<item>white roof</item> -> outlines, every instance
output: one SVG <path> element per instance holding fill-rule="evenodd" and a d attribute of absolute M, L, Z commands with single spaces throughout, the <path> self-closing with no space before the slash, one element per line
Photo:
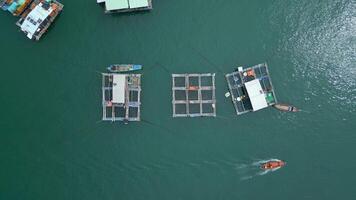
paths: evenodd
<path fill-rule="evenodd" d="M 130 9 L 131 8 L 135 8 L 148 7 L 149 5 L 148 0 L 129 0 Z"/>
<path fill-rule="evenodd" d="M 252 105 L 253 111 L 255 111 L 268 107 L 267 100 L 266 102 L 265 94 L 258 79 L 256 79 L 245 83 L 245 86 L 249 97 Z"/>
<path fill-rule="evenodd" d="M 110 10 L 108 11 L 115 10 L 126 9 L 133 8 L 137 8 L 148 7 L 149 5 L 149 0 L 97 0 L 97 3 L 101 3 L 105 2 L 106 8 L 106 10 Z"/>
<path fill-rule="evenodd" d="M 44 4 L 40 3 L 27 15 L 24 21 L 21 25 L 21 30 L 25 32 L 27 32 L 27 37 L 31 39 L 36 32 L 39 27 L 45 19 L 49 16 L 53 9 L 51 7 L 47 10 L 46 10 L 41 6 Z"/>
<path fill-rule="evenodd" d="M 118 74 L 114 74 L 113 77 L 113 84 L 112 93 L 113 97 L 112 99 L 112 103 L 125 103 L 125 97 L 126 79 L 126 75 Z"/>
<path fill-rule="evenodd" d="M 112 10 L 127 9 L 129 8 L 129 4 L 128 0 L 105 0 L 106 10 Z"/>

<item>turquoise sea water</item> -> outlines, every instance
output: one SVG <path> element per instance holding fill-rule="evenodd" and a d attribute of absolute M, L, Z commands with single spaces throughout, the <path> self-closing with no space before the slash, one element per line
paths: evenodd
<path fill-rule="evenodd" d="M 40 42 L 29 41 L 15 26 L 16 18 L 5 12 L 0 12 L 1 30 L 0 56 L 1 60 L 0 87 L 1 118 L 0 123 L 0 199 L 74 199 L 172 200 L 179 199 L 242 199 L 310 199 L 355 199 L 355 180 L 356 112 L 356 3 L 351 0 L 329 0 L 319 1 L 297 0 L 243 0 L 227 1 L 199 0 L 191 1 L 153 0 L 154 11 L 141 13 L 105 15 L 103 8 L 92 1 L 77 0 L 73 1 L 61 0 L 65 7 L 63 12 Z M 142 84 L 142 122 L 127 125 L 101 122 L 101 73 L 111 63 L 135 63 L 144 65 Z M 282 113 L 270 108 L 254 113 L 236 116 L 230 99 L 223 97 L 228 88 L 223 75 L 242 65 L 250 66 L 267 61 L 278 100 L 296 105 L 305 111 L 296 114 Z M 171 73 L 201 73 L 216 72 L 217 118 L 172 118 L 171 93 Z M 272 158 L 279 158 L 287 161 L 287 166 L 275 172 L 262 175 L 253 163 Z"/>

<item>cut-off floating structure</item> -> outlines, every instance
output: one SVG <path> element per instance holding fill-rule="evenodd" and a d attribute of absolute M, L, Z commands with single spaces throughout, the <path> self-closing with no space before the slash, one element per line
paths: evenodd
<path fill-rule="evenodd" d="M 131 121 L 140 121 L 140 109 L 141 103 L 140 99 L 141 87 L 141 74 L 124 74 L 102 73 L 102 102 L 103 114 L 102 121 L 124 121 L 125 123 Z"/>
<path fill-rule="evenodd" d="M 215 74 L 208 73 L 206 74 L 172 74 L 172 93 L 173 101 L 172 99 L 173 109 L 173 117 L 196 117 L 209 116 L 216 117 L 216 108 L 215 85 Z"/>
<path fill-rule="evenodd" d="M 33 0 L 0 0 L 0 8 L 4 10 L 9 12 L 15 16 L 19 16 L 25 11 L 32 1 Z"/>
<path fill-rule="evenodd" d="M 29 39 L 38 40 L 40 39 L 63 9 L 64 6 L 60 3 L 54 0 L 34 0 L 30 6 L 21 16 L 18 22 L 16 23 L 27 36 Z"/>
<path fill-rule="evenodd" d="M 141 11 L 146 10 L 151 10 L 152 8 L 152 0 L 97 0 L 97 3 L 105 3 L 105 5 L 106 13 L 125 12 Z"/>
<path fill-rule="evenodd" d="M 255 111 L 274 105 L 277 101 L 276 97 L 272 83 L 269 73 L 267 64 L 265 63 L 248 68 L 238 67 L 237 71 L 229 74 L 226 74 L 226 78 L 231 96 L 237 115 L 243 114 L 248 112 Z"/>
<path fill-rule="evenodd" d="M 64 6 L 56 0 L 0 0 L 0 8 L 11 13 L 15 16 L 20 16 L 20 18 L 16 23 L 29 39 L 38 40 L 40 39 L 63 9 Z"/>

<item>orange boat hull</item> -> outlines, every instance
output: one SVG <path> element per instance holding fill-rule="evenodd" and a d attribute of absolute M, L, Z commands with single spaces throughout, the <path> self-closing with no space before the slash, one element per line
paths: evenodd
<path fill-rule="evenodd" d="M 284 161 L 269 161 L 265 163 L 264 162 L 261 166 L 261 169 L 268 170 L 276 169 L 282 167 L 286 164 Z"/>

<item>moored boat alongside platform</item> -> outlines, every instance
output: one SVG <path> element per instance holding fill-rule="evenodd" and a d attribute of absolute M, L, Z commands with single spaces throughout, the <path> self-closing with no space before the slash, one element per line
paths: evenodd
<path fill-rule="evenodd" d="M 275 108 L 281 111 L 288 112 L 297 112 L 301 111 L 297 108 L 291 105 L 279 103 L 278 103 L 274 105 Z"/>
<path fill-rule="evenodd" d="M 113 73 L 130 72 L 140 70 L 142 70 L 142 65 L 132 64 L 112 64 L 114 65 L 110 65 L 107 69 L 109 71 Z"/>

